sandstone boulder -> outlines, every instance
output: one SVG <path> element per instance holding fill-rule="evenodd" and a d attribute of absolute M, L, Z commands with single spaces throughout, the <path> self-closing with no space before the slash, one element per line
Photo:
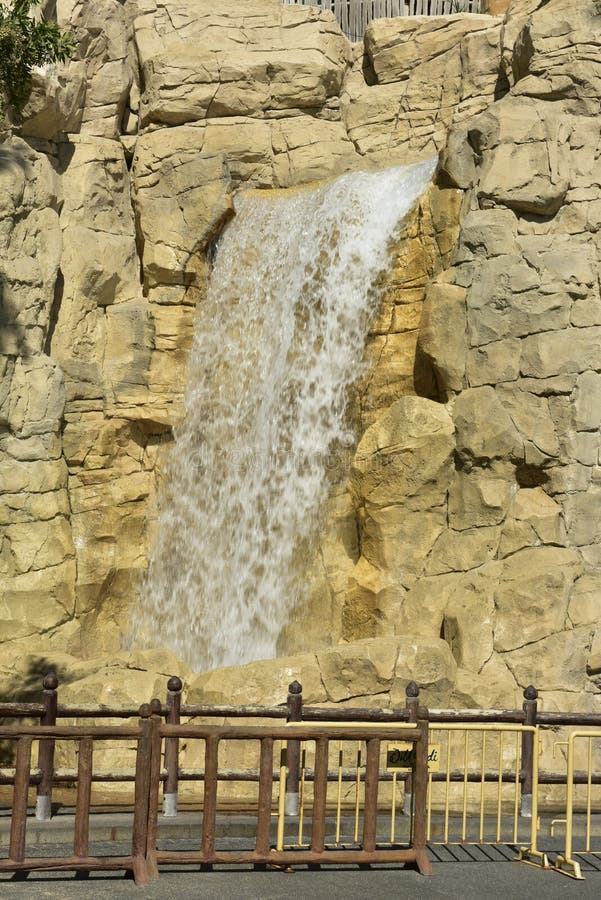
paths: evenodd
<path fill-rule="evenodd" d="M 577 702 L 580 702 L 586 678 L 586 668 L 591 629 L 580 628 L 572 631 L 561 631 L 516 650 L 502 654 L 504 659 L 521 688 L 533 684 L 544 685 L 545 690 L 553 691 L 574 692 L 578 694 Z"/>
<path fill-rule="evenodd" d="M 467 36 L 498 27 L 499 23 L 494 18 L 484 16 L 476 17 L 455 15 L 446 17 L 442 20 L 437 17 L 410 17 L 406 19 L 397 19 L 393 22 L 387 19 L 374 19 L 366 29 L 365 46 L 379 83 L 400 81 L 416 68 L 445 54 L 459 53 L 460 42 Z M 450 60 L 443 60 L 448 66 Z"/>
<path fill-rule="evenodd" d="M 500 653 L 534 643 L 564 630 L 570 592 L 573 582 L 579 571 L 579 559 L 575 551 L 552 547 L 521 550 L 506 559 L 501 574 L 501 582 L 495 593 L 496 624 L 495 629 L 495 649 Z"/>
<path fill-rule="evenodd" d="M 597 622 L 599 614 L 599 599 L 601 588 L 601 575 L 596 572 L 586 572 L 576 580 L 571 591 L 568 612 L 569 618 L 575 627 L 582 625 L 593 625 Z"/>
<path fill-rule="evenodd" d="M 582 373 L 589 369 L 595 369 L 598 361 L 598 349 L 601 336 L 601 327 L 595 326 L 586 328 L 566 328 L 561 331 L 551 331 L 526 337 L 522 343 L 521 371 L 523 375 L 540 378 L 567 373 Z"/>
<path fill-rule="evenodd" d="M 513 98 L 496 104 L 471 125 L 470 133 L 477 150 L 483 156 L 476 193 L 482 205 L 502 204 L 521 213 L 553 216 L 559 210 L 569 187 L 569 157 L 565 147 L 568 131 L 561 115 L 546 106 L 539 107 L 529 100 L 520 102 Z"/>
<path fill-rule="evenodd" d="M 317 660 L 313 653 L 252 663 L 245 666 L 221 669 L 201 674 L 191 680 L 186 698 L 191 703 L 224 704 L 233 705 L 281 704 L 285 702 L 289 684 L 296 679 L 303 685 L 303 698 L 306 703 L 323 703 L 328 697 L 322 682 Z"/>
<path fill-rule="evenodd" d="M 54 139 L 62 133 L 67 134 L 79 131 L 82 119 L 87 85 L 83 63 L 76 62 L 62 66 L 50 65 L 34 70 L 32 77 L 32 93 L 23 111 L 22 117 L 21 134 L 42 139 Z"/>
<path fill-rule="evenodd" d="M 325 121 L 304 116 L 276 121 L 272 126 L 272 135 L 274 178 L 275 186 L 285 187 L 303 182 L 325 178 L 356 168 L 360 161 L 342 123 Z"/>
<path fill-rule="evenodd" d="M 456 400 L 453 409 L 453 416 L 455 425 L 457 450 L 462 460 L 471 462 L 496 459 L 520 459 L 523 453 L 523 445 L 519 434 L 509 415 L 502 406 L 493 387 L 484 386 L 463 391 Z"/>
<path fill-rule="evenodd" d="M 158 122 L 173 125 L 209 118 L 237 115 L 262 117 L 269 111 L 323 107 L 331 96 L 338 96 L 349 60 L 349 46 L 331 17 L 302 8 L 293 8 L 264 0 L 252 9 L 233 2 L 222 3 L 217 15 L 211 3 L 192 3 L 188 0 L 177 0 L 164 8 L 144 10 L 134 23 L 135 36 L 144 82 L 140 108 L 142 125 Z"/>
<path fill-rule="evenodd" d="M 439 282 L 431 285 L 427 294 L 422 313 L 419 332 L 419 348 L 432 363 L 441 393 L 445 394 L 451 391 L 460 391 L 464 386 L 466 350 L 466 318 L 465 289 L 456 285 Z"/>
<path fill-rule="evenodd" d="M 364 62 L 360 54 L 356 58 L 353 73 L 346 82 L 342 102 L 343 116 L 349 135 L 361 153 L 388 165 L 391 159 L 399 163 L 407 163 L 433 156 L 444 147 L 448 131 L 456 124 L 484 110 L 495 93 L 500 55 L 499 41 L 501 20 L 486 16 L 426 17 L 375 18 L 366 29 L 365 42 L 368 63 L 372 70 L 366 80 L 363 73 Z"/>
<path fill-rule="evenodd" d="M 469 471 L 458 471 L 449 487 L 448 506 L 449 523 L 454 530 L 461 531 L 477 526 L 493 526 L 501 524 L 506 516 L 516 489 L 514 468 L 511 464 L 498 461 L 483 468 L 477 467 Z"/>
<path fill-rule="evenodd" d="M 452 421 L 445 408 L 430 401 L 415 397 L 408 397 L 398 401 L 368 429 L 358 446 L 352 469 L 352 487 L 356 496 L 364 501 L 367 508 L 385 508 L 396 503 L 412 508 L 435 508 L 443 502 L 450 473 L 454 446 Z"/>
<path fill-rule="evenodd" d="M 129 29 L 123 4 L 116 0 L 99 0 L 92 4 L 79 0 L 70 0 L 58 4 L 59 21 L 71 29 L 79 46 L 82 55 L 87 85 L 81 118 L 81 131 L 90 135 L 115 139 L 119 133 L 127 99 L 133 78 L 132 68 L 128 46 Z"/>
<path fill-rule="evenodd" d="M 55 169 L 46 155 L 37 152 L 24 139 L 12 137 L 0 145 L 0 245 L 2 249 L 0 300 L 2 312 L 2 327 L 0 337 L 0 354 L 31 356 L 43 352 L 49 326 L 55 285 L 61 258 L 62 244 L 58 213 L 61 201 L 61 185 Z"/>
<path fill-rule="evenodd" d="M 148 286 L 164 283 L 185 285 L 195 278 L 200 266 L 200 252 L 234 212 L 229 186 L 229 175 L 223 155 L 203 157 L 197 150 L 203 135 L 193 128 L 153 131 L 138 142 L 134 164 L 135 200 L 143 245 L 143 259 L 145 279 Z"/>

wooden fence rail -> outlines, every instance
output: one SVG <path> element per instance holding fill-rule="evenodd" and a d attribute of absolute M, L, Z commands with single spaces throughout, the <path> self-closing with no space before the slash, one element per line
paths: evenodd
<path fill-rule="evenodd" d="M 424 709 L 420 705 L 420 692 L 415 682 L 409 682 L 406 691 L 405 707 L 396 709 L 332 708 L 304 706 L 300 682 L 291 682 L 285 703 L 276 706 L 187 704 L 182 701 L 183 684 L 180 678 L 173 676 L 168 680 L 165 704 L 153 700 L 153 714 L 162 717 L 167 725 L 176 725 L 193 718 L 262 719 L 278 719 L 288 723 L 353 722 L 391 724 L 416 722 L 419 715 L 426 716 L 430 723 L 512 723 L 530 726 L 601 727 L 601 713 L 547 712 L 538 709 L 538 692 L 531 686 L 525 689 L 522 709 Z M 0 703 L 0 720 L 23 718 L 38 719 L 42 728 L 51 729 L 60 719 L 136 719 L 140 711 L 133 707 L 69 706 L 58 703 L 59 683 L 56 673 L 50 672 L 43 679 L 42 703 Z M 72 782 L 77 773 L 54 768 L 54 740 L 46 740 L 41 745 L 37 768 L 30 771 L 29 784 L 37 787 L 36 818 L 43 821 L 51 818 L 52 786 Z M 188 770 L 180 768 L 178 736 L 170 735 L 166 738 L 160 779 L 163 784 L 163 815 L 177 816 L 179 782 L 202 781 L 205 774 L 196 769 Z M 532 796 L 533 741 L 531 732 L 524 731 L 522 739 L 520 781 L 520 807 L 523 815 L 528 815 Z M 296 815 L 298 810 L 300 758 L 300 742 L 291 740 L 289 745 L 286 790 L 286 810 L 288 815 Z M 93 782 L 127 783 L 135 780 L 134 772 L 117 771 L 95 772 L 92 777 Z M 539 772 L 539 784 L 566 784 L 565 773 Z M 231 770 L 220 773 L 220 781 L 252 781 L 256 776 Z M 0 784 L 14 784 L 14 769 L 0 769 Z M 404 775 L 407 808 L 411 797 L 411 775 Z M 574 774 L 575 783 L 584 783 L 587 776 L 577 770 Z M 592 773 L 593 784 L 601 780 L 599 773 Z"/>
<path fill-rule="evenodd" d="M 459 12 L 470 13 L 481 13 L 486 5 L 486 0 L 282 0 L 284 4 L 311 6 L 333 12 L 337 19 L 344 34 L 353 42 L 362 40 L 367 26 L 373 19 L 412 16 L 429 16 L 448 15 Z"/>

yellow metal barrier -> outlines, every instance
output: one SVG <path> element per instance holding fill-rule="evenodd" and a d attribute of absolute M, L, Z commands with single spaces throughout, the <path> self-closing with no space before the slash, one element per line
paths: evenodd
<path fill-rule="evenodd" d="M 595 836 L 599 846 L 599 850 L 592 849 L 593 839 L 592 828 L 593 790 L 593 743 L 598 742 L 601 750 L 601 731 L 575 731 L 568 737 L 566 817 L 565 822 L 566 830 L 564 855 L 558 855 L 554 867 L 557 871 L 579 880 L 583 879 L 580 862 L 573 857 L 575 853 L 580 856 L 601 854 L 601 834 Z M 583 839 L 584 848 L 580 850 L 574 850 L 574 817 L 576 805 L 575 762 L 577 742 L 585 742 L 584 754 L 586 761 L 586 775 L 584 803 L 585 823 Z M 599 805 L 601 808 L 601 787 L 599 791 Z"/>
<path fill-rule="evenodd" d="M 429 772 L 427 811 L 427 839 L 429 843 L 469 843 L 474 844 L 521 843 L 518 860 L 549 868 L 547 856 L 538 850 L 538 764 L 539 732 L 537 727 L 502 723 L 440 723 L 430 725 L 430 742 L 438 748 L 441 768 L 435 780 L 433 770 Z M 520 781 L 522 737 L 528 733 L 532 734 L 534 743 L 533 768 L 532 818 L 528 827 L 529 842 L 520 831 Z M 433 822 L 435 814 L 439 821 Z"/>
<path fill-rule="evenodd" d="M 538 849 L 540 796 L 539 773 L 540 727 L 506 723 L 433 723 L 429 730 L 429 763 L 426 817 L 426 839 L 429 844 L 516 844 L 519 849 L 518 860 L 541 868 L 551 868 L 546 854 Z M 601 731 L 574 731 L 563 744 L 567 747 L 567 790 L 565 819 L 554 820 L 566 825 L 565 850 L 558 857 L 553 868 L 574 878 L 582 879 L 581 862 L 577 857 L 601 855 L 601 832 L 593 834 L 596 823 L 594 813 L 601 812 L 601 785 L 596 784 L 594 762 L 601 754 Z M 364 742 L 340 740 L 332 742 L 327 799 L 331 817 L 329 846 L 341 848 L 360 842 L 365 765 Z M 413 829 L 413 811 L 411 802 L 402 805 L 407 785 L 402 783 L 411 770 L 395 770 L 388 767 L 387 780 L 382 779 L 378 842 L 379 846 L 411 844 Z M 312 799 L 312 749 L 302 741 L 299 784 L 299 813 L 292 842 L 297 847 L 309 846 L 304 834 L 306 811 Z M 532 735 L 532 817 L 528 820 L 520 815 L 523 738 Z M 277 848 L 284 849 L 285 827 L 283 798 L 286 782 L 285 741 L 280 768 L 280 801 L 278 813 Z M 413 727 L 408 723 L 394 723 L 402 753 L 404 729 Z M 382 728 L 378 723 L 348 723 L 347 727 L 365 729 Z M 576 828 L 575 813 L 582 813 L 582 829 Z M 380 759 L 380 771 L 386 768 L 386 760 Z M 541 776 L 544 784 L 552 783 Z"/>
<path fill-rule="evenodd" d="M 518 860 L 546 868 L 550 867 L 546 855 L 538 850 L 538 763 L 539 731 L 538 727 L 515 724 L 442 723 L 431 725 L 429 734 L 430 754 L 427 806 L 427 842 L 432 843 L 467 843 L 487 845 L 498 843 L 520 844 Z M 330 762 L 332 775 L 330 801 L 335 822 L 330 846 L 341 846 L 343 808 L 347 808 L 354 821 L 347 837 L 357 844 L 359 838 L 362 801 L 363 744 L 354 742 L 356 748 L 354 761 L 350 742 L 337 743 L 337 759 Z M 411 842 L 413 825 L 412 805 L 407 806 L 411 813 L 405 816 L 400 802 L 403 792 L 400 788 L 401 774 L 393 771 L 387 783 L 390 803 L 389 826 L 384 834 L 380 825 L 379 845 Z M 532 817 L 523 833 L 524 820 L 520 819 L 522 737 L 527 733 L 534 737 Z M 307 846 L 303 833 L 304 815 L 311 784 L 307 777 L 307 751 L 303 744 L 301 752 L 297 846 Z M 284 848 L 284 824 L 281 804 L 278 828 L 278 849 Z M 401 743 L 404 729 L 413 727 L 408 723 L 395 723 Z M 361 723 L 360 728 L 382 728 L 376 723 Z M 284 791 L 285 769 L 281 769 L 280 791 Z M 350 786 L 344 797 L 344 783 Z"/>

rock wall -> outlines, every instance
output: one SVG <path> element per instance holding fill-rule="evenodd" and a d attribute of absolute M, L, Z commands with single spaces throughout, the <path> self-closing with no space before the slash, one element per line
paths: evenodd
<path fill-rule="evenodd" d="M 364 45 L 349 45 L 330 13 L 263 0 L 187 0 L 57 0 L 56 13 L 78 38 L 78 60 L 39 74 L 23 122 L 5 130 L 0 148 L 1 293 L 0 482 L 1 544 L 0 665 L 6 673 L 59 653 L 91 659 L 119 651 L 152 541 L 157 482 L 179 413 L 196 303 L 202 301 L 207 268 L 204 249 L 233 214 L 232 195 L 240 186 L 290 187 L 361 166 L 407 163 L 441 153 L 441 170 L 395 251 L 382 308 L 368 341 L 371 372 L 353 399 L 352 409 L 361 437 L 350 475 L 335 487 L 306 606 L 282 633 L 282 651 L 306 655 L 220 676 L 221 695 L 232 695 L 238 681 L 301 674 L 330 703 L 373 694 L 374 702 L 397 703 L 401 680 L 411 674 L 428 689 L 430 702 L 509 703 L 526 683 L 537 684 L 547 705 L 599 708 L 601 555 L 599 450 L 601 418 L 599 254 L 600 190 L 594 170 L 600 144 L 601 30 L 596 2 L 514 0 L 505 15 L 379 20 L 369 26 Z M 210 691 L 212 674 L 197 678 L 195 691 Z"/>

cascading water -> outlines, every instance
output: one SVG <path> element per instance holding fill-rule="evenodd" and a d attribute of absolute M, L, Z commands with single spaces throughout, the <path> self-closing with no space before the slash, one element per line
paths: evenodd
<path fill-rule="evenodd" d="M 435 160 L 408 167 L 348 174 L 318 187 L 275 195 L 256 192 L 237 197 L 235 217 L 220 239 L 207 298 L 200 307 L 190 361 L 184 419 L 176 435 L 159 511 L 158 535 L 144 587 L 136 629 L 153 635 L 199 670 L 275 656 L 278 633 L 302 595 L 307 553 L 328 488 L 327 457 L 347 436 L 346 410 L 349 388 L 361 376 L 365 339 L 379 299 L 374 284 L 387 265 L 390 240 L 433 176 Z"/>

